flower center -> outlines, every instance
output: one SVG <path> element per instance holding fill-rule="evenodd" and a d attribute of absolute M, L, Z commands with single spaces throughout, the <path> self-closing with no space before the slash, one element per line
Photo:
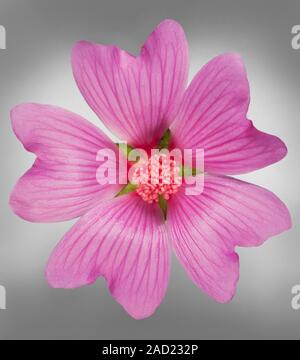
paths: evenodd
<path fill-rule="evenodd" d="M 156 154 L 151 156 L 149 160 L 144 160 L 142 159 L 135 165 L 131 181 L 132 183 L 137 185 L 136 192 L 141 196 L 143 200 L 149 203 L 159 202 L 159 196 L 168 201 L 173 193 L 174 195 L 178 190 L 182 183 L 182 178 L 180 174 L 180 167 L 177 165 L 175 160 L 164 154 Z"/>

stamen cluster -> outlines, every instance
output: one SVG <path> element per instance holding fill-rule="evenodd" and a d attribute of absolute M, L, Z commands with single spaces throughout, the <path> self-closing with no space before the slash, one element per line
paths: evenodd
<path fill-rule="evenodd" d="M 132 176 L 131 182 L 137 185 L 136 191 L 142 198 L 142 199 L 148 203 L 159 202 L 159 196 L 163 197 L 165 200 L 169 200 L 172 194 L 175 194 L 178 190 L 182 183 L 182 178 L 180 174 L 180 168 L 176 163 L 176 161 L 165 154 L 160 153 L 152 156 L 147 160 L 142 159 L 135 165 L 135 169 Z"/>

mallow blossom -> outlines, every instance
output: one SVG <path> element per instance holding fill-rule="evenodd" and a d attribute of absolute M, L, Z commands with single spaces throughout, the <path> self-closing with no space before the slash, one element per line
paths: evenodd
<path fill-rule="evenodd" d="M 218 56 L 203 67 L 186 88 L 188 65 L 188 47 L 183 28 L 174 20 L 166 20 L 158 25 L 146 41 L 137 57 L 115 46 L 101 45 L 85 41 L 78 42 L 72 50 L 72 66 L 75 79 L 84 98 L 110 131 L 133 147 L 148 150 L 156 147 L 168 130 L 170 137 L 167 148 L 192 149 L 204 149 L 205 163 L 203 193 L 191 196 L 186 194 L 187 185 L 184 181 L 178 187 L 158 185 L 160 198 L 164 200 L 163 207 L 149 185 L 140 183 L 139 173 L 135 174 L 138 184 L 129 191 L 123 191 L 123 184 L 100 184 L 95 177 L 99 164 L 96 159 L 99 149 L 111 149 L 118 156 L 118 147 L 103 132 L 80 116 L 58 107 L 29 103 L 16 106 L 11 113 L 13 130 L 26 149 L 36 155 L 35 163 L 18 181 L 10 197 L 10 204 L 16 215 L 33 222 L 58 222 L 80 217 L 54 249 L 46 269 L 46 276 L 50 286 L 57 288 L 74 288 L 93 283 L 100 276 L 105 277 L 112 295 L 133 318 L 140 319 L 152 315 L 163 299 L 167 289 L 170 274 L 171 252 L 173 251 L 194 283 L 216 301 L 223 303 L 230 301 L 235 293 L 239 274 L 239 259 L 234 247 L 260 246 L 265 240 L 290 228 L 291 221 L 288 209 L 271 191 L 228 176 L 245 173 L 265 167 L 282 159 L 288 153 L 285 144 L 277 137 L 257 130 L 247 116 L 249 101 L 249 86 L 244 66 L 239 55 L 230 53 Z"/>

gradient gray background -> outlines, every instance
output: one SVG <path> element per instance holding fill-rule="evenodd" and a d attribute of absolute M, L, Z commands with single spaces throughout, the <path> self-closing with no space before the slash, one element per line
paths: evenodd
<path fill-rule="evenodd" d="M 0 50 L 1 192 L 0 284 L 5 285 L 7 290 L 7 310 L 0 310 L 0 339 L 61 338 L 122 339 L 213 339 L 234 338 L 255 339 L 300 338 L 300 312 L 291 308 L 291 287 L 300 283 L 300 232 L 299 228 L 300 206 L 299 196 L 300 176 L 299 162 L 300 150 L 299 132 L 300 128 L 300 51 L 293 50 L 290 44 L 292 26 L 300 23 L 300 0 L 215 1 L 113 0 L 0 0 L 0 23 L 7 29 L 7 50 Z M 33 154 L 26 153 L 10 128 L 9 110 L 18 103 L 30 101 L 59 105 L 78 113 L 100 126 L 100 122 L 81 96 L 73 80 L 69 60 L 70 49 L 77 40 L 86 39 L 104 43 L 114 43 L 135 53 L 154 27 L 164 18 L 176 18 L 185 28 L 190 46 L 191 77 L 210 58 L 223 52 L 236 51 L 242 55 L 246 64 L 251 86 L 252 99 L 249 115 L 259 129 L 281 136 L 289 148 L 289 155 L 280 163 L 242 177 L 273 191 L 290 207 L 294 225 L 292 230 L 270 240 L 261 247 L 249 249 L 237 249 L 241 259 L 241 276 L 236 296 L 230 304 L 221 305 L 214 302 L 194 286 L 175 260 L 167 296 L 154 316 L 142 321 L 132 320 L 110 296 L 103 280 L 99 279 L 95 285 L 73 290 L 49 289 L 44 277 L 44 268 L 51 249 L 74 222 L 51 224 L 32 224 L 16 217 L 7 206 L 9 193 L 17 180 L 33 161 Z"/>

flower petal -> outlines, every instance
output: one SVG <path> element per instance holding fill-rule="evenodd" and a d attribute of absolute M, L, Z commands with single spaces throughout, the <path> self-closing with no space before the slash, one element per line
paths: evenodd
<path fill-rule="evenodd" d="M 291 224 L 290 216 L 287 208 L 273 193 L 260 187 L 242 181 L 227 177 L 206 175 L 203 194 L 191 196 L 185 194 L 184 188 L 170 200 L 168 210 L 168 225 L 176 254 L 187 272 L 197 286 L 219 302 L 227 302 L 234 296 L 239 275 L 239 267 L 238 256 L 234 251 L 235 246 L 257 246 L 263 243 L 266 239 L 290 228 Z"/>
<path fill-rule="evenodd" d="M 18 181 L 10 197 L 10 204 L 15 213 L 24 219 L 35 222 L 44 222 L 61 221 L 80 216 L 100 201 L 113 196 L 119 191 L 120 185 L 100 185 L 96 179 L 96 171 L 100 164 L 96 160 L 98 150 L 106 148 L 116 152 L 117 148 L 99 129 L 79 116 L 57 107 L 35 104 L 23 104 L 14 108 L 11 113 L 13 130 L 28 151 L 35 153 L 38 157 L 31 169 L 26 172 Z"/>
<path fill-rule="evenodd" d="M 134 194 L 121 196 L 108 201 L 91 210 L 76 223 L 57 246 L 51 256 L 47 267 L 46 274 L 49 284 L 54 287 L 71 288 L 93 283 L 99 275 L 103 275 L 107 281 L 111 292 L 114 297 L 125 309 L 132 316 L 138 319 L 150 316 L 155 310 L 162 300 L 166 291 L 169 277 L 170 265 L 170 247 L 160 212 L 157 206 L 151 206 Z"/>
<path fill-rule="evenodd" d="M 175 145 L 181 148 L 190 149 L 204 149 L 206 171 L 211 173 L 228 174 L 241 174 L 267 166 L 280 160 L 286 155 L 287 149 L 283 142 L 277 137 L 258 131 L 246 117 L 249 103 L 249 87 L 245 69 L 241 58 L 235 54 L 225 54 L 215 58 L 203 67 L 195 77 L 185 93 L 183 101 L 175 121 L 171 127 Z"/>
<path fill-rule="evenodd" d="M 83 41 L 76 44 L 72 53 L 72 60 L 74 76 L 80 90 L 88 103 L 109 129 L 117 135 L 121 140 L 127 140 L 130 144 L 135 146 L 151 144 L 159 139 L 170 123 L 173 118 L 183 94 L 188 73 L 188 53 L 187 44 L 183 29 L 177 22 L 170 20 L 165 20 L 157 26 L 142 48 L 139 56 L 135 57 L 115 46 L 106 46 Z"/>

